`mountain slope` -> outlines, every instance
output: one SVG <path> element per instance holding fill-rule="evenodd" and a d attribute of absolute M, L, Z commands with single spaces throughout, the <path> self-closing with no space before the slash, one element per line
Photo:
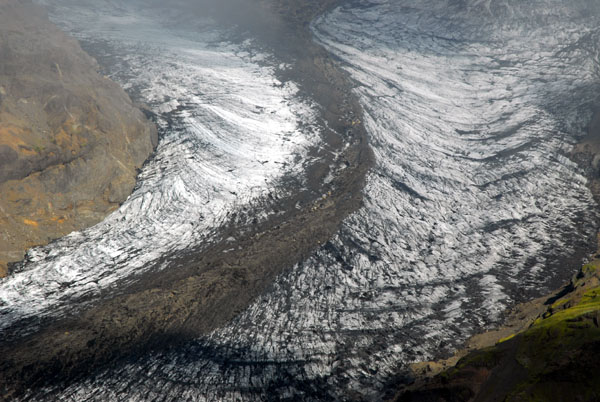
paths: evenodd
<path fill-rule="evenodd" d="M 26 249 L 32 246 L 44 244 L 53 239 L 98 222 L 127 198 L 134 186 L 137 172 L 157 143 L 157 132 L 119 86 L 98 74 L 96 62 L 81 49 L 78 43 L 49 22 L 43 10 L 26 1 L 0 0 L 0 277 L 7 274 L 7 263 L 21 260 Z"/>

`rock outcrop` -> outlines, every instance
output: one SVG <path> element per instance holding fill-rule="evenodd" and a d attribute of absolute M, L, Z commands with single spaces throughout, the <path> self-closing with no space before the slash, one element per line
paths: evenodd
<path fill-rule="evenodd" d="M 157 144 L 157 130 L 134 105 L 126 93 L 115 83 L 99 74 L 97 63 L 81 49 L 77 41 L 67 36 L 49 21 L 43 9 L 21 0 L 0 0 L 0 277 L 6 275 L 9 263 L 21 260 L 29 247 L 41 245 L 71 232 L 97 223 L 127 198 L 135 184 L 137 172 Z"/>

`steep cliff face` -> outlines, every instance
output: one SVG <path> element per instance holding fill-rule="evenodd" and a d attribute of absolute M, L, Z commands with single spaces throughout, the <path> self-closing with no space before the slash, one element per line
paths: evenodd
<path fill-rule="evenodd" d="M 134 186 L 137 172 L 158 142 L 156 129 L 132 103 L 126 93 L 116 84 L 97 73 L 97 63 L 82 50 L 78 43 L 49 22 L 43 10 L 27 1 L 0 0 L 0 277 L 7 274 L 7 264 L 22 259 L 27 248 L 46 243 L 53 239 L 98 222 L 127 198 Z"/>

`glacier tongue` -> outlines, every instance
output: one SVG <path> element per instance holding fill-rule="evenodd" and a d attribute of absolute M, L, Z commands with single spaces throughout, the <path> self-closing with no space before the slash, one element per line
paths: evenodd
<path fill-rule="evenodd" d="M 244 208 L 262 209 L 269 193 L 281 193 L 280 179 L 288 174 L 302 178 L 309 147 L 315 145 L 319 138 L 314 106 L 297 96 L 298 88 L 292 82 L 282 83 L 275 76 L 276 64 L 272 67 L 267 60 L 272 56 L 254 50 L 251 43 L 234 44 L 226 40 L 228 34 L 204 20 L 198 32 L 168 29 L 161 24 L 160 16 L 131 7 L 112 8 L 104 2 L 66 2 L 53 2 L 51 13 L 55 21 L 97 52 L 95 56 L 113 61 L 109 72 L 113 78 L 135 93 L 150 106 L 160 127 L 161 140 L 154 156 L 141 171 L 135 191 L 124 204 L 104 221 L 89 229 L 71 234 L 47 246 L 31 250 L 22 271 L 0 281 L 0 329 L 10 328 L 24 319 L 58 317 L 87 301 L 95 299 L 105 290 L 123 286 L 150 268 L 161 269 L 169 264 L 155 264 L 164 256 L 196 247 L 203 247 L 216 240 L 219 227 L 230 221 L 233 213 Z"/>

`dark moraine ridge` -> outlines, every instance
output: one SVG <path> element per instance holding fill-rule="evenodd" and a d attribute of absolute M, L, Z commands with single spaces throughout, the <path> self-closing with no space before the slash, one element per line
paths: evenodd
<path fill-rule="evenodd" d="M 366 131 L 360 122 L 361 108 L 350 90 L 350 80 L 325 50 L 313 42 L 308 23 L 316 16 L 334 6 L 336 1 L 311 1 L 273 0 L 254 5 L 244 11 L 256 15 L 247 29 L 254 34 L 254 29 L 260 25 L 266 42 L 279 57 L 290 62 L 291 67 L 282 79 L 291 79 L 298 83 L 301 90 L 322 106 L 322 119 L 328 129 L 323 134 L 324 147 L 312 152 L 317 161 L 308 171 L 308 189 L 277 201 L 275 208 L 286 212 L 273 217 L 241 235 L 233 225 L 224 229 L 224 239 L 231 233 L 236 233 L 235 250 L 224 254 L 223 250 L 233 248 L 231 243 L 218 243 L 203 251 L 164 259 L 170 260 L 173 268 L 143 276 L 138 282 L 116 295 L 108 295 L 84 312 L 57 322 L 47 323 L 38 332 L 24 337 L 16 337 L 0 346 L 0 398 L 8 399 L 51 383 L 67 383 L 111 362 L 157 348 L 172 347 L 225 324 L 266 289 L 280 272 L 305 258 L 318 246 L 326 242 L 338 228 L 342 220 L 360 207 L 366 174 L 374 159 L 367 143 Z M 346 166 L 330 183 L 324 183 L 333 159 L 331 149 L 338 150 Z M 267 38 L 277 38 L 280 45 L 269 43 Z M 310 207 L 299 209 L 293 207 L 299 202 Z"/>

